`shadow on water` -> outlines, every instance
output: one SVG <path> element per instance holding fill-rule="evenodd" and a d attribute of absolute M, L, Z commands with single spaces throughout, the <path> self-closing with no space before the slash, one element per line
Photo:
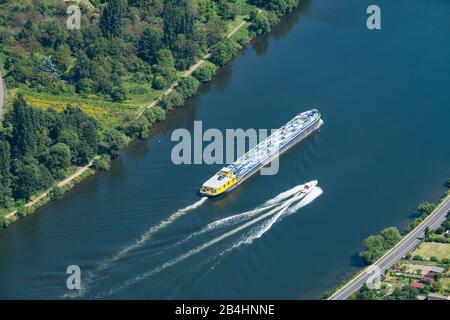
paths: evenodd
<path fill-rule="evenodd" d="M 350 265 L 353 267 L 359 268 L 363 268 L 366 265 L 364 261 L 359 255 L 359 253 L 354 253 L 354 254 L 350 256 Z"/>
<path fill-rule="evenodd" d="M 193 96 L 185 101 L 184 105 L 181 108 L 172 110 L 167 114 L 167 118 L 164 122 L 159 124 L 157 129 L 151 134 L 153 135 L 158 133 L 165 134 L 170 134 L 174 129 L 181 128 L 185 128 L 189 130 L 193 130 L 194 122 L 197 118 L 197 109 L 200 104 L 202 97 L 208 93 L 213 89 L 218 89 L 222 91 L 226 89 L 232 77 L 232 64 L 230 63 L 218 70 L 216 76 L 210 83 L 202 84 L 198 92 Z"/>
<path fill-rule="evenodd" d="M 283 23 L 280 23 L 274 26 L 271 32 L 260 36 L 254 40 L 253 44 L 253 48 L 258 56 L 264 55 L 267 51 L 269 47 L 269 41 L 270 37 L 275 37 L 273 38 L 279 39 L 283 37 L 287 34 L 292 30 L 299 20 L 301 14 L 305 11 L 307 11 L 310 5 L 310 0 L 304 1 L 302 5 L 297 8 L 287 15 L 283 17 Z"/>
<path fill-rule="evenodd" d="M 415 212 L 409 212 L 408 215 L 408 219 L 412 220 L 420 217 L 422 215 L 417 211 L 413 211 Z"/>
<path fill-rule="evenodd" d="M 222 67 L 218 70 L 213 81 L 204 85 L 205 90 L 208 90 L 205 92 L 208 92 L 211 88 L 216 87 L 222 92 L 227 88 L 230 81 L 232 77 L 232 64 L 234 60 L 233 58 L 233 60 Z"/>
<path fill-rule="evenodd" d="M 301 5 L 295 9 L 290 13 L 282 18 L 282 22 L 273 27 L 273 31 L 269 34 L 273 36 L 277 39 L 284 37 L 287 34 L 292 31 L 292 30 L 299 20 L 301 15 L 307 12 L 310 5 L 310 1 L 303 1 Z"/>

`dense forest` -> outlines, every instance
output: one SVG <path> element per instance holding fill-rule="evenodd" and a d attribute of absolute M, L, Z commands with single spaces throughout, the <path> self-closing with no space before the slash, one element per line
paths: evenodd
<path fill-rule="evenodd" d="M 75 166 L 85 165 L 98 154 L 103 155 L 94 161 L 94 168 L 101 170 L 107 168 L 109 159 L 118 155 L 120 150 L 126 146 L 131 138 L 144 138 L 148 132 L 148 127 L 153 123 L 164 120 L 165 114 L 163 110 L 157 107 L 148 110 L 145 115 L 145 126 L 140 125 L 132 121 L 124 128 L 106 128 L 101 131 L 95 119 L 88 116 L 78 108 L 69 106 L 62 112 L 57 112 L 53 110 L 41 110 L 29 107 L 20 95 L 14 102 L 12 111 L 8 113 L 3 122 L 3 128 L 0 134 L 0 208 L 7 208 L 19 207 L 32 196 L 53 186 L 58 181 L 67 176 L 71 169 Z"/>
<path fill-rule="evenodd" d="M 66 2 L 54 0 L 39 1 L 27 0 L 16 1 L 0 0 L 0 61 L 10 98 L 6 114 L 0 126 L 0 226 L 7 223 L 1 214 L 21 207 L 34 196 L 50 188 L 57 191 L 56 183 L 66 177 L 77 167 L 85 165 L 94 159 L 93 167 L 97 170 L 107 169 L 111 158 L 115 158 L 130 140 L 145 138 L 151 125 L 164 119 L 168 110 L 182 106 L 185 99 L 195 94 L 199 85 L 212 79 L 218 66 L 225 64 L 247 43 L 254 37 L 270 30 L 280 17 L 298 6 L 300 0 L 140 0 L 78 1 Z M 56 98 L 62 95 L 78 97 L 95 97 L 100 100 L 120 103 L 135 93 L 125 85 L 130 82 L 142 84 L 145 90 L 163 90 L 177 82 L 176 88 L 170 94 L 162 96 L 157 106 L 145 110 L 140 117 L 134 113 L 126 114 L 117 125 L 106 125 L 72 102 L 59 109 L 33 107 L 26 99 L 30 92 L 47 94 Z M 66 25 L 68 4 L 78 4 L 81 9 L 81 29 L 69 30 Z M 180 77 L 180 71 L 186 70 L 209 51 L 211 58 L 189 77 Z M 227 35 L 231 27 L 242 21 L 246 21 L 246 27 L 230 39 Z"/>
<path fill-rule="evenodd" d="M 255 25 L 250 32 L 261 33 L 269 30 L 271 25 L 277 22 L 278 18 L 298 5 L 298 0 L 253 1 L 235 0 L 130 0 L 91 1 L 98 7 L 92 10 L 87 6 L 82 6 L 81 29 L 69 30 L 66 25 L 68 3 L 58 0 L 36 1 L 27 0 L 17 1 L 8 1 L 2 0 L 0 6 L 0 41 L 4 47 L 6 58 L 4 62 L 5 78 L 8 88 L 23 85 L 34 90 L 55 94 L 68 93 L 75 93 L 84 95 L 95 94 L 114 101 L 125 101 L 128 93 L 123 84 L 126 80 L 145 82 L 155 89 L 164 89 L 171 85 L 176 78 L 177 71 L 186 69 L 206 53 L 210 47 L 215 51 L 214 61 L 219 64 L 225 63 L 237 45 L 225 39 L 227 24 L 239 15 L 246 15 Z M 257 6 L 266 9 L 260 15 L 256 14 Z"/>

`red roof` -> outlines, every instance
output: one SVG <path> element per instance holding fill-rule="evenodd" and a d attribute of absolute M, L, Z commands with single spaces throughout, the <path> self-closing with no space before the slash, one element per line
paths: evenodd
<path fill-rule="evenodd" d="M 410 284 L 410 288 L 411 287 L 419 289 L 423 289 L 425 285 L 421 283 L 415 282 L 411 282 Z"/>
<path fill-rule="evenodd" d="M 435 281 L 434 278 L 426 276 L 424 276 L 420 279 L 422 280 L 420 281 L 427 282 L 431 283 Z"/>

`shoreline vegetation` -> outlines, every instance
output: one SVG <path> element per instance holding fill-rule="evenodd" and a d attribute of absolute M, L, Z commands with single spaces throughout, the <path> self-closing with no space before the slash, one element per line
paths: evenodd
<path fill-rule="evenodd" d="M 337 287 L 324 293 L 323 299 L 327 299 L 360 275 L 371 265 L 375 263 L 397 245 L 400 241 L 417 227 L 441 205 L 445 201 L 450 197 L 450 179 L 448 179 L 445 184 L 448 190 L 444 194 L 437 203 L 429 202 L 422 202 L 417 209 L 418 217 L 414 218 L 406 227 L 402 233 L 397 227 L 388 227 L 384 229 L 378 234 L 367 237 L 363 242 L 364 250 L 358 253 L 358 256 L 365 262 L 365 267 L 354 275 L 348 280 Z M 446 233 L 445 227 L 440 226 L 436 231 L 425 229 L 425 241 L 431 241 L 439 243 L 444 243 L 450 245 L 450 241 L 449 234 Z M 349 299 L 356 299 L 358 295 L 359 289 Z M 443 222 L 443 225 L 449 225 L 449 218 L 447 215 L 447 220 Z M 367 288 L 363 288 L 363 292 L 367 292 Z M 415 257 L 411 257 L 407 256 L 408 259 L 412 258 L 414 260 Z"/>
<path fill-rule="evenodd" d="M 278 24 L 282 17 L 301 5 L 300 0 L 255 1 L 239 0 L 235 1 L 217 0 L 189 1 L 160 0 L 149 3 L 130 0 L 90 1 L 80 2 L 83 14 L 89 18 L 81 21 L 89 26 L 73 32 L 65 29 L 65 4 L 47 0 L 36 6 L 8 1 L 0 6 L 3 12 L 11 12 L 11 16 L 0 14 L 0 30 L 4 31 L 9 22 L 14 26 L 0 38 L 3 48 L 0 53 L 0 65 L 8 85 L 8 103 L 4 120 L 0 125 L 0 229 L 30 214 L 49 201 L 61 199 L 66 191 L 96 172 L 109 169 L 111 160 L 119 155 L 132 141 L 148 137 L 150 128 L 157 123 L 165 120 L 167 112 L 182 107 L 185 100 L 197 93 L 199 86 L 213 79 L 217 69 L 227 63 L 255 37 L 271 31 L 272 26 Z"/>

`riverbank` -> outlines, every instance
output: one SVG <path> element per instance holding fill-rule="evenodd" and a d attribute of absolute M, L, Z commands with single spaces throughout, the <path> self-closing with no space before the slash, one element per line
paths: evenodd
<path fill-rule="evenodd" d="M 37 209 L 44 204 L 52 200 L 60 199 L 63 195 L 56 197 L 51 196 L 53 192 L 64 193 L 86 177 L 95 173 L 92 169 L 92 165 L 95 159 L 100 159 L 101 155 L 98 155 L 86 165 L 80 168 L 73 174 L 61 181 L 57 183 L 55 187 L 47 190 L 41 194 L 37 195 L 30 201 L 25 204 L 22 209 L 15 209 L 2 216 L 0 212 L 0 228 L 9 226 L 11 222 L 15 222 L 29 214 L 33 213 Z M 191 78 L 195 71 L 211 60 L 213 54 L 210 47 L 209 52 L 187 70 L 182 73 L 180 78 L 154 100 L 150 103 L 138 109 L 136 119 L 144 118 L 146 110 L 159 106 L 157 105 L 162 103 L 164 98 L 169 96 L 175 92 L 179 83 L 180 79 L 184 79 Z M 248 21 L 248 16 L 226 35 L 226 39 L 231 39 L 239 34 L 239 31 L 246 30 L 247 34 L 239 39 L 238 43 L 227 60 L 220 63 L 219 67 L 230 61 L 236 55 L 238 51 L 242 49 L 255 38 L 270 30 L 270 27 L 266 30 L 256 32 L 251 38 L 248 34 L 253 23 Z M 259 15 L 263 10 L 258 8 L 256 14 Z M 164 107 L 166 111 L 170 111 L 171 107 Z M 147 134 L 138 138 L 145 138 Z M 184 97 L 187 98 L 194 93 Z M 204 82 L 208 82 L 212 79 L 210 79 Z M 153 123 L 148 126 L 150 128 Z M 89 172 L 88 176 L 85 172 Z M 299 11 L 299 8 L 294 9 Z M 195 90 L 197 93 L 198 87 Z"/>
<path fill-rule="evenodd" d="M 33 212 L 29 210 L 34 210 L 52 200 L 51 193 L 57 188 L 61 188 L 60 191 L 64 193 L 89 176 L 95 173 L 92 167 L 94 160 L 99 159 L 96 157 L 86 165 L 77 169 L 75 173 L 72 174 L 68 177 L 56 184 L 56 188 L 49 189 L 32 200 L 24 205 L 24 208 L 29 211 L 21 212 L 18 210 L 13 211 L 5 215 L 5 219 L 6 218 L 12 221 L 17 220 L 18 213 L 21 217 L 25 214 L 26 215 Z M 56 198 L 59 198 L 63 195 L 59 194 Z"/>
<path fill-rule="evenodd" d="M 450 208 L 450 190 L 448 190 L 441 198 L 432 212 L 422 214 L 422 216 L 411 221 L 410 226 L 414 226 L 407 229 L 400 240 L 392 247 L 385 252 L 372 264 L 364 268 L 355 275 L 349 280 L 337 288 L 332 291 L 327 292 L 324 297 L 329 300 L 343 300 L 350 297 L 366 283 L 375 270 L 379 271 L 381 276 L 407 254 L 418 246 L 427 230 L 436 230 L 445 220 Z"/>

